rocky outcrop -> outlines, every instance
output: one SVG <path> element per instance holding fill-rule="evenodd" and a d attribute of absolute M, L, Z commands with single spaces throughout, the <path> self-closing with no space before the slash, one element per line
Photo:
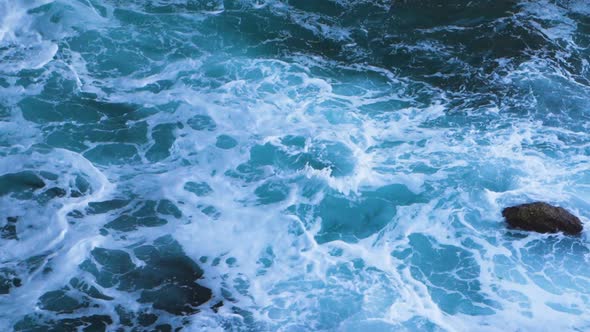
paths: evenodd
<path fill-rule="evenodd" d="M 579 218 L 563 208 L 555 206 L 542 202 L 535 202 L 506 208 L 501 212 L 510 226 L 515 228 L 542 233 L 551 233 L 562 232 L 568 234 L 578 234 L 582 231 L 583 227 L 582 223 Z"/>

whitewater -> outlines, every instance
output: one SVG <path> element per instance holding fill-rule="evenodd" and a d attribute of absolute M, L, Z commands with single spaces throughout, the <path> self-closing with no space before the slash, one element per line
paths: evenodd
<path fill-rule="evenodd" d="M 590 83 L 590 2 L 582 0 L 418 0 L 0 0 L 0 331 L 590 331 Z M 546 201 L 567 208 L 587 226 L 580 236 L 532 233 L 508 228 L 501 215 L 503 207 L 536 200 Z"/>

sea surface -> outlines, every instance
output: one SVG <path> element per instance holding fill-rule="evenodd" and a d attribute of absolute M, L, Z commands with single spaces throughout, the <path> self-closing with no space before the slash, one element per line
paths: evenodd
<path fill-rule="evenodd" d="M 507 206 L 541 199 L 574 212 L 590 228 L 590 1 L 577 0 L 0 0 L 0 331 L 590 331 L 590 237 L 587 229 L 579 236 L 528 233 L 507 228 L 500 211 Z"/>

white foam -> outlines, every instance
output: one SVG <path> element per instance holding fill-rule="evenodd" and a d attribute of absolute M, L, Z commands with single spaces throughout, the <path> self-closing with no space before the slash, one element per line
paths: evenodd
<path fill-rule="evenodd" d="M 33 274 L 23 276 L 23 287 L 14 288 L 0 306 L 4 314 L 1 324 L 8 328 L 34 307 L 40 296 L 46 292 L 60 288 L 67 283 L 92 248 L 101 242 L 98 230 L 104 221 L 81 223 L 74 226 L 68 223 L 66 215 L 73 210 L 85 208 L 88 202 L 101 200 L 111 192 L 113 187 L 102 173 L 87 160 L 77 153 L 61 149 L 57 149 L 50 151 L 32 152 L 29 156 L 16 155 L 0 159 L 0 170 L 2 174 L 13 173 L 28 169 L 48 171 L 58 175 L 56 186 L 67 188 L 79 173 L 88 179 L 92 193 L 76 199 L 66 197 L 50 203 L 46 206 L 37 206 L 32 202 L 23 207 L 23 203 L 11 202 L 10 198 L 2 197 L 3 206 L 13 205 L 12 211 L 2 211 L 18 217 L 19 241 L 3 241 L 0 262 L 10 265 L 24 258 L 50 254 L 43 261 L 40 268 L 36 269 Z M 51 267 L 54 273 L 48 274 L 41 273 L 50 258 L 52 260 Z M 18 307 L 12 304 L 19 303 Z"/>

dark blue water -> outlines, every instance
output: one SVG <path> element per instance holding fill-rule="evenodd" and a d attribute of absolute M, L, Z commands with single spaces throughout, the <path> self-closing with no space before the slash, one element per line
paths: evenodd
<path fill-rule="evenodd" d="M 586 230 L 580 237 L 528 233 L 507 229 L 500 212 L 504 206 L 539 199 L 566 207 L 588 224 L 590 211 L 590 4 L 583 0 L 496 1 L 286 0 L 0 0 L 0 331 L 590 331 L 590 245 Z"/>

